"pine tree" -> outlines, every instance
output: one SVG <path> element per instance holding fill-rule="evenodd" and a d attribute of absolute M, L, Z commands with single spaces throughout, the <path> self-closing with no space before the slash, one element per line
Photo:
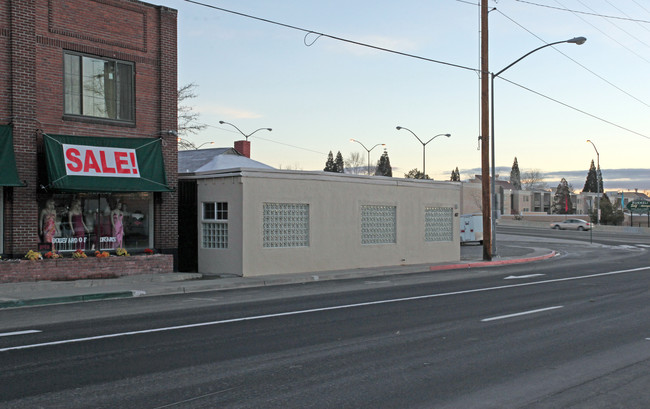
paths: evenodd
<path fill-rule="evenodd" d="M 327 172 L 336 172 L 336 171 L 333 154 L 332 151 L 330 151 L 325 165 L 324 171 Z"/>
<path fill-rule="evenodd" d="M 593 160 L 592 160 L 585 183 L 584 187 L 582 192 L 587 192 L 598 193 L 598 174 Z"/>
<path fill-rule="evenodd" d="M 384 151 L 379 160 L 376 168 L 375 175 L 380 176 L 392 177 L 392 168 L 390 164 L 390 160 L 388 156 L 387 150 Z"/>
<path fill-rule="evenodd" d="M 554 196 L 552 209 L 552 213 L 557 214 L 569 214 L 573 213 L 573 208 L 570 195 L 571 193 L 568 183 L 565 178 L 562 178 L 560 183 L 557 188 Z"/>
<path fill-rule="evenodd" d="M 338 151 L 334 165 L 335 165 L 335 172 L 342 173 L 344 173 L 344 161 L 342 155 L 340 151 Z"/>
<path fill-rule="evenodd" d="M 518 164 L 517 158 L 515 156 L 514 161 L 514 163 L 513 163 L 510 175 L 510 182 L 514 187 L 517 191 L 522 189 L 521 176 Z"/>
<path fill-rule="evenodd" d="M 452 172 L 451 174 L 450 181 L 460 181 L 460 176 L 459 171 L 457 166 Z"/>
<path fill-rule="evenodd" d="M 599 166 L 598 165 L 597 172 L 597 176 L 598 180 L 599 190 L 600 193 L 604 193 L 603 184 L 603 180 L 601 170 Z"/>

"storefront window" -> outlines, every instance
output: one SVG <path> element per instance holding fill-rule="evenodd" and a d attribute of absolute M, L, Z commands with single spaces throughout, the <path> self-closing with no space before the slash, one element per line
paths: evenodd
<path fill-rule="evenodd" d="M 51 243 L 53 249 L 59 252 L 70 252 L 80 249 L 86 251 L 100 250 L 107 251 L 122 248 L 137 252 L 153 245 L 153 202 L 151 193 L 134 193 L 131 194 L 55 194 L 42 198 L 39 202 L 39 231 L 41 243 Z"/>

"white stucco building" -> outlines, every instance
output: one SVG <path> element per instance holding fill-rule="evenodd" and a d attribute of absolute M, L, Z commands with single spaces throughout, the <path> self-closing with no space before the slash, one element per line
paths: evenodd
<path fill-rule="evenodd" d="M 196 221 L 196 246 L 197 271 L 206 274 L 228 274 L 247 276 L 337 270 L 383 266 L 447 262 L 460 260 L 459 223 L 460 183 L 437 182 L 375 176 L 361 176 L 322 172 L 278 170 L 266 168 L 240 167 L 179 173 L 181 184 L 194 191 L 195 203 Z M 188 226 L 179 230 L 187 232 Z"/>

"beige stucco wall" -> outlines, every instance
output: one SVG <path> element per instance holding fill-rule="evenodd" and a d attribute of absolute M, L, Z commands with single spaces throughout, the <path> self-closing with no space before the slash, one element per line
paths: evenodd
<path fill-rule="evenodd" d="M 251 276 L 285 273 L 311 272 L 409 264 L 417 264 L 456 261 L 460 259 L 459 233 L 460 187 L 458 183 L 424 181 L 392 178 L 359 176 L 319 172 L 242 170 L 230 176 L 216 175 L 212 178 L 198 180 L 198 207 L 205 201 L 229 201 L 229 249 L 202 249 L 199 244 L 199 271 L 205 273 L 232 274 Z M 263 248 L 263 203 L 300 203 L 309 205 L 309 247 Z M 397 206 L 397 244 L 361 245 L 361 209 L 362 205 L 380 205 Z M 447 207 L 453 210 L 453 240 L 449 242 L 425 242 L 425 207 Z"/>

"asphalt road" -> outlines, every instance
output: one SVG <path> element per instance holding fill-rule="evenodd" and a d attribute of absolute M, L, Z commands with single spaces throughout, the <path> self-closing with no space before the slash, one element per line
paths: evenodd
<path fill-rule="evenodd" d="M 642 239 L 603 245 L 555 238 L 501 235 L 501 241 L 541 243 L 560 252 L 559 257 L 522 266 L 493 267 L 457 275 L 458 279 L 438 279 L 446 273 L 429 273 L 342 282 L 316 283 L 282 288 L 218 292 L 0 311 L 0 408 L 486 408 L 646 408 L 650 406 L 650 257 Z"/>

